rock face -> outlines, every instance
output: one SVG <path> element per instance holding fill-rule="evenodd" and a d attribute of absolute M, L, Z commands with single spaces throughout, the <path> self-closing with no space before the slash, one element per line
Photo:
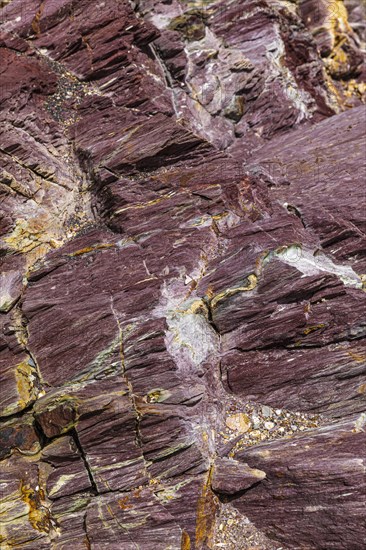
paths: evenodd
<path fill-rule="evenodd" d="M 1 497 L 0 547 L 38 549 L 252 549 L 361 550 L 365 548 L 366 356 L 365 80 L 363 2 L 314 0 L 168 1 L 87 0 L 0 1 L 1 205 L 0 231 Z"/>

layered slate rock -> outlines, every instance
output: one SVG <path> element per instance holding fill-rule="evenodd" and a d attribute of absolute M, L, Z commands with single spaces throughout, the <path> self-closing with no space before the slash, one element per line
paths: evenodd
<path fill-rule="evenodd" d="M 291 2 L 267 0 L 231 2 L 83 1 L 56 0 L 43 2 L 1 1 L 1 140 L 0 303 L 2 520 L 0 546 L 6 548 L 205 549 L 363 549 L 366 540 L 365 523 L 365 289 L 364 84 L 362 25 L 358 24 L 361 5 L 348 1 L 350 19 L 343 2 Z"/>
<path fill-rule="evenodd" d="M 260 522 L 265 521 L 268 534 L 288 544 L 288 538 L 281 527 L 282 522 L 296 530 L 299 541 L 306 540 L 309 547 L 334 548 L 361 547 L 357 541 L 358 535 L 364 536 L 364 526 L 358 515 L 364 507 L 366 491 L 364 469 L 364 456 L 366 448 L 363 427 L 358 423 L 349 423 L 345 422 L 334 426 L 323 428 L 312 434 L 293 437 L 291 441 L 274 442 L 269 445 L 261 445 L 239 454 L 238 458 L 266 469 L 267 481 L 259 485 L 257 491 L 250 491 L 237 501 L 237 505 L 256 522 L 255 516 L 261 517 Z M 282 503 L 276 507 L 276 517 L 266 504 L 273 499 Z M 338 529 L 345 516 L 347 517 L 349 529 Z M 303 548 L 303 543 L 292 540 L 290 548 Z M 300 509 L 298 489 L 300 486 L 302 505 Z M 323 493 L 317 493 L 320 485 Z"/>

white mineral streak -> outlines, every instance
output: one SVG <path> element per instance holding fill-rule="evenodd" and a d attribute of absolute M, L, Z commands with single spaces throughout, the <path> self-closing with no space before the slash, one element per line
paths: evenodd
<path fill-rule="evenodd" d="M 16 300 L 18 296 L 17 295 L 13 296 L 12 293 L 12 287 L 16 282 L 19 276 L 17 271 L 13 270 L 0 274 L 0 312 L 8 312 Z"/>
<path fill-rule="evenodd" d="M 191 384 L 198 384 L 203 371 L 201 366 L 204 361 L 209 360 L 213 363 L 217 362 L 219 349 L 219 337 L 210 324 L 207 317 L 207 309 L 203 301 L 198 298 L 187 298 L 187 288 L 185 281 L 187 276 L 193 279 L 199 276 L 202 272 L 202 266 L 200 261 L 197 268 L 189 274 L 182 273 L 180 280 L 176 279 L 164 284 L 161 289 L 161 302 L 153 312 L 156 317 L 165 317 L 167 325 L 165 336 L 165 345 L 168 352 L 174 361 L 180 376 Z M 191 434 L 202 452 L 207 458 L 212 457 L 215 451 L 215 425 L 219 416 L 215 405 L 211 403 L 205 411 L 190 420 Z"/>
<path fill-rule="evenodd" d="M 208 323 L 206 318 L 201 314 L 181 312 L 183 313 L 173 313 L 167 316 L 167 321 L 169 329 L 166 338 L 166 344 L 169 352 L 172 356 L 179 367 L 185 369 L 199 366 L 210 354 L 215 352 L 217 348 L 217 336 Z"/>
<path fill-rule="evenodd" d="M 356 420 L 354 425 L 355 427 L 355 432 L 365 432 L 365 430 L 364 428 L 366 424 L 366 413 L 361 413 L 361 414 Z"/>
<path fill-rule="evenodd" d="M 275 25 L 276 40 L 266 46 L 266 57 L 270 62 L 276 77 L 277 78 L 284 83 L 283 90 L 287 97 L 298 111 L 296 123 L 300 122 L 301 120 L 310 116 L 314 109 L 314 101 L 308 93 L 298 87 L 297 83 L 290 70 L 285 65 L 283 62 L 286 52 L 284 43 L 281 37 L 279 26 Z"/>
<path fill-rule="evenodd" d="M 343 282 L 345 286 L 362 289 L 362 281 L 359 275 L 349 266 L 335 264 L 332 260 L 323 253 L 305 249 L 298 245 L 292 245 L 283 249 L 274 252 L 273 256 L 283 262 L 296 268 L 305 276 L 310 276 L 322 273 L 327 273 L 335 275 Z"/>
<path fill-rule="evenodd" d="M 189 373 L 197 369 L 205 360 L 218 351 L 219 343 L 219 337 L 211 326 L 206 316 L 206 307 L 202 301 L 198 299 L 193 299 L 185 300 L 181 298 L 187 293 L 186 287 L 182 281 L 174 281 L 168 285 L 166 282 L 162 288 L 162 298 L 161 305 L 155 310 L 155 314 L 165 316 L 168 328 L 165 338 L 165 344 L 169 353 L 174 360 L 179 370 L 184 373 Z"/>

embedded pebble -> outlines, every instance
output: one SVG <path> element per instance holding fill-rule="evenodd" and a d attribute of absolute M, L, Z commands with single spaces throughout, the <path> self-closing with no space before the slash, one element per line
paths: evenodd
<path fill-rule="evenodd" d="M 260 430 L 254 430 L 250 432 L 249 437 L 254 438 L 259 438 L 261 434 Z"/>
<path fill-rule="evenodd" d="M 322 418 L 318 415 L 302 413 L 298 411 L 292 411 L 281 409 L 274 409 L 266 405 L 251 402 L 243 403 L 237 400 L 232 400 L 227 407 L 225 423 L 227 428 L 217 434 L 223 442 L 228 443 L 235 438 L 239 438 L 228 455 L 232 458 L 238 452 L 246 447 L 258 444 L 263 441 L 286 437 L 290 437 L 299 432 L 318 427 Z"/>
<path fill-rule="evenodd" d="M 238 413 L 228 417 L 226 420 L 226 424 L 231 430 L 235 430 L 239 433 L 246 433 L 249 429 L 251 427 L 251 423 L 249 418 L 246 414 L 242 413 Z"/>
<path fill-rule="evenodd" d="M 257 429 L 260 425 L 260 418 L 256 415 L 252 415 L 251 418 L 254 430 L 255 429 Z"/>
<path fill-rule="evenodd" d="M 272 413 L 272 409 L 270 407 L 266 406 L 262 406 L 262 415 L 265 417 L 270 417 Z"/>

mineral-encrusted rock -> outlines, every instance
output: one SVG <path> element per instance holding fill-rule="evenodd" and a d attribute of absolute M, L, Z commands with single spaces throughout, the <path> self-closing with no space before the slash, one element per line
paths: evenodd
<path fill-rule="evenodd" d="M 126 550 L 228 548 L 362 550 L 365 544 L 364 509 L 366 297 L 364 151 L 365 92 L 364 45 L 359 3 L 265 0 L 231 2 L 126 0 L 32 1 L 0 1 L 1 203 L 0 233 L 1 485 L 0 548 Z"/>

